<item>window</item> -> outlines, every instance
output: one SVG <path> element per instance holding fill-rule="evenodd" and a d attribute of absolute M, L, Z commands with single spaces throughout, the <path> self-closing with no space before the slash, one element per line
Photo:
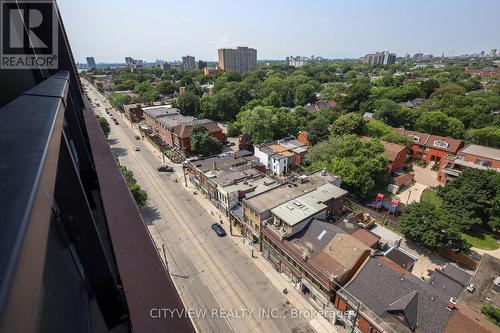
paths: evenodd
<path fill-rule="evenodd" d="M 444 141 L 440 140 L 437 140 L 433 142 L 433 146 L 441 148 L 446 148 L 444 149 L 448 148 L 448 143 Z"/>
<path fill-rule="evenodd" d="M 487 167 L 491 167 L 491 164 L 493 164 L 489 161 L 478 159 L 476 159 L 475 164 L 478 165 L 484 166 Z"/>

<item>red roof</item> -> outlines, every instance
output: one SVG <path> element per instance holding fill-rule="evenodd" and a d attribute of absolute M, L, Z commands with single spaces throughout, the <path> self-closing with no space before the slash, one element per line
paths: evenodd
<path fill-rule="evenodd" d="M 384 153 L 388 160 L 391 162 L 395 161 L 397 157 L 400 153 L 406 154 L 406 150 L 405 146 L 404 146 L 397 144 L 383 141 L 384 151 Z"/>
<path fill-rule="evenodd" d="M 465 143 L 461 140 L 442 136 L 434 135 L 416 131 L 405 130 L 400 128 L 393 128 L 394 131 L 399 134 L 410 136 L 415 138 L 414 143 L 420 145 L 428 147 L 435 149 L 446 151 L 451 153 L 456 154 L 463 145 Z M 445 142 L 446 146 L 437 146 L 435 143 L 439 141 Z"/>
<path fill-rule="evenodd" d="M 187 138 L 190 136 L 191 132 L 192 125 L 178 125 L 174 127 L 174 134 L 180 138 Z M 207 130 L 208 132 L 213 133 L 222 132 L 222 129 L 214 122 L 208 122 L 202 124 Z"/>

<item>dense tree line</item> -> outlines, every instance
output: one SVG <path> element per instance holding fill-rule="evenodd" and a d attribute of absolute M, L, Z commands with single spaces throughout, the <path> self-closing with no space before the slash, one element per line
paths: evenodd
<path fill-rule="evenodd" d="M 425 201 L 408 205 L 400 221 L 401 231 L 410 238 L 424 245 L 434 249 L 445 247 L 460 249 L 467 249 L 469 246 L 460 235 L 478 227 L 494 230 L 500 229 L 500 174 L 492 170 L 487 171 L 470 168 L 462 172 L 460 176 L 455 180 L 437 188 L 438 203 Z"/>

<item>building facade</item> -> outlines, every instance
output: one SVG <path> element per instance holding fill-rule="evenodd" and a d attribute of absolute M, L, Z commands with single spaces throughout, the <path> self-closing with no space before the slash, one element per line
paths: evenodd
<path fill-rule="evenodd" d="M 471 168 L 483 170 L 495 170 L 500 173 L 500 149 L 482 146 L 473 144 L 469 144 L 464 148 L 460 150 L 456 156 L 452 156 L 450 160 L 440 170 L 438 174 L 438 180 L 443 183 L 445 183 L 454 179 L 460 175 L 465 169 Z"/>
<path fill-rule="evenodd" d="M 169 145 L 176 148 L 186 154 L 191 154 L 190 140 L 191 130 L 194 124 L 201 124 L 219 143 L 222 147 L 226 139 L 222 129 L 213 121 L 206 119 L 197 119 L 191 116 L 187 116 L 181 115 L 178 109 L 167 106 L 155 106 L 142 108 L 144 119 L 144 123 L 154 131 L 159 134 L 163 141 Z"/>
<path fill-rule="evenodd" d="M 388 51 L 381 51 L 383 52 L 378 52 L 371 54 L 366 54 L 363 58 L 363 62 L 367 63 L 371 65 L 378 65 L 385 64 L 383 65 L 391 64 L 395 63 L 396 59 L 396 54 L 392 53 Z"/>
<path fill-rule="evenodd" d="M 413 142 L 411 149 L 414 160 L 421 160 L 428 164 L 432 161 L 439 163 L 451 154 L 456 155 L 461 148 L 463 147 L 464 143 L 462 140 L 456 139 L 414 131 L 404 130 L 399 128 L 394 130 L 396 133 L 409 136 Z"/>
<path fill-rule="evenodd" d="M 219 68 L 226 71 L 229 70 L 234 70 L 243 73 L 255 70 L 257 66 L 257 50 L 252 48 L 244 47 L 238 47 L 235 49 L 218 49 L 218 58 Z"/>
<path fill-rule="evenodd" d="M 88 67 L 91 69 L 96 69 L 97 67 L 94 57 L 87 57 L 86 59 Z"/>
<path fill-rule="evenodd" d="M 196 63 L 195 58 L 196 57 L 188 55 L 182 57 L 182 66 L 183 70 L 187 70 L 192 69 L 196 67 Z"/>
<path fill-rule="evenodd" d="M 254 155 L 259 158 L 260 162 L 265 165 L 270 172 L 276 175 L 281 176 L 289 173 L 292 168 L 299 167 L 301 164 L 306 151 L 308 150 L 308 146 L 303 142 L 292 137 L 281 139 L 268 144 L 259 145 L 254 147 Z"/>

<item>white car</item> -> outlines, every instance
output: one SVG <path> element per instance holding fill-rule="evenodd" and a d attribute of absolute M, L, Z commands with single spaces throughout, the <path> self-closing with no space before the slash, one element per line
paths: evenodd
<path fill-rule="evenodd" d="M 140 151 L 140 148 L 137 146 L 135 146 L 134 149 L 134 151 Z"/>

